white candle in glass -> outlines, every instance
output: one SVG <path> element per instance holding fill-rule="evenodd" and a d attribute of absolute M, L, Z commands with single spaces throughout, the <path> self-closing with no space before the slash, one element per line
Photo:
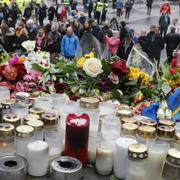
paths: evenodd
<path fill-rule="evenodd" d="M 148 180 L 162 180 L 162 174 L 166 158 L 168 150 L 170 147 L 170 145 L 168 143 L 157 141 L 153 142 L 149 142 L 149 150 L 148 165 L 147 170 L 148 168 Z"/>
<path fill-rule="evenodd" d="M 119 138 L 116 142 L 114 156 L 114 174 L 119 178 L 124 179 L 126 176 L 126 171 L 128 159 L 128 147 L 129 145 L 137 143 L 137 141 L 135 139 L 126 137 L 122 137 L 124 138 Z"/>
<path fill-rule="evenodd" d="M 43 176 L 47 174 L 49 169 L 49 162 L 48 147 L 49 147 L 47 142 L 39 141 L 35 141 L 33 142 L 28 144 L 27 147 L 27 153 L 28 169 L 28 173 L 29 175 L 38 177 Z"/>
<path fill-rule="evenodd" d="M 53 102 L 51 98 L 49 97 L 38 97 L 35 99 L 34 106 L 36 108 L 41 108 L 45 111 L 47 111 L 51 110 L 53 106 Z"/>
<path fill-rule="evenodd" d="M 144 169 L 140 167 L 133 166 L 133 167 L 128 169 L 127 176 L 125 179 L 126 180 L 147 180 L 147 175 L 145 169 Z M 153 180 L 157 180 L 155 179 L 150 179 Z"/>
<path fill-rule="evenodd" d="M 10 99 L 10 91 L 7 87 L 1 86 L 0 87 L 0 102 L 7 99 Z"/>

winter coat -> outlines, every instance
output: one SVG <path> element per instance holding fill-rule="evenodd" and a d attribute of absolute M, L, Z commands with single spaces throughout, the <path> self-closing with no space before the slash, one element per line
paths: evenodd
<path fill-rule="evenodd" d="M 116 9 L 122 9 L 123 7 L 123 2 L 121 0 L 117 0 L 115 3 Z"/>
<path fill-rule="evenodd" d="M 160 11 L 161 14 L 162 12 L 166 11 L 166 13 L 171 14 L 171 7 L 169 3 L 165 3 L 161 6 Z"/>
<path fill-rule="evenodd" d="M 153 2 L 153 0 L 146 0 L 146 5 L 148 6 L 152 6 Z"/>
<path fill-rule="evenodd" d="M 51 21 L 53 21 L 55 15 L 55 11 L 56 11 L 54 7 L 53 6 L 49 8 L 48 11 L 48 19 Z"/>
<path fill-rule="evenodd" d="M 65 58 L 74 57 L 79 46 L 79 39 L 74 33 L 70 36 L 65 35 L 62 39 L 61 44 L 61 52 L 62 56 L 67 57 Z"/>
<path fill-rule="evenodd" d="M 162 14 L 159 19 L 159 25 L 161 29 L 167 29 L 170 24 L 170 17 L 167 15 Z M 166 19 L 167 17 L 167 21 Z"/>

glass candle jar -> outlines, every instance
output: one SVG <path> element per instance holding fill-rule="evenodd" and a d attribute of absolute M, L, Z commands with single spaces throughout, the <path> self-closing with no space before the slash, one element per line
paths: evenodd
<path fill-rule="evenodd" d="M 164 168 L 163 175 L 166 180 L 179 180 L 180 178 L 180 149 L 172 148 L 168 150 L 168 154 L 166 159 L 166 163 Z"/>
<path fill-rule="evenodd" d="M 9 123 L 1 123 L 0 126 L 0 156 L 10 155 L 14 155 L 15 151 L 15 130 L 13 125 Z"/>
<path fill-rule="evenodd" d="M 34 129 L 33 127 L 26 125 L 20 125 L 22 126 L 18 126 L 16 129 L 16 154 L 25 158 L 27 157 L 27 144 L 32 142 L 33 141 Z"/>
<path fill-rule="evenodd" d="M 148 143 L 150 141 L 155 141 L 156 139 L 156 128 L 152 126 L 142 125 L 143 126 L 139 126 L 137 135 L 137 139 L 139 143 L 144 144 Z"/>
<path fill-rule="evenodd" d="M 100 133 L 97 133 L 99 134 L 93 136 L 89 136 L 88 152 L 88 162 L 92 164 L 94 164 L 96 160 L 97 149 L 99 146 L 100 141 L 101 137 L 100 138 Z"/>
<path fill-rule="evenodd" d="M 62 137 L 62 133 L 59 131 L 53 130 L 55 131 L 50 130 L 52 131 L 47 131 L 44 133 L 44 137 L 45 141 L 49 144 L 49 151 L 50 161 L 54 159 L 55 158 L 60 156 L 63 150 L 62 142 L 63 143 Z"/>
<path fill-rule="evenodd" d="M 26 92 L 17 92 L 16 95 L 16 102 L 24 103 L 25 104 L 29 104 L 30 102 L 30 94 Z"/>
<path fill-rule="evenodd" d="M 123 125 L 122 123 L 122 128 L 121 135 L 125 135 L 126 137 L 126 135 L 135 136 L 138 128 L 138 125 L 137 124 L 129 123 L 124 123 Z"/>
<path fill-rule="evenodd" d="M 100 116 L 103 117 L 109 115 L 115 115 L 116 113 L 115 105 L 112 103 L 104 102 L 100 102 L 100 107 L 99 105 L 100 111 Z"/>
<path fill-rule="evenodd" d="M 33 127 L 34 129 L 34 136 L 33 137 L 35 141 L 38 140 L 43 141 L 44 137 L 43 129 L 44 125 L 44 123 L 42 121 L 34 119 L 35 120 L 31 120 L 27 122 L 27 125 Z"/>
<path fill-rule="evenodd" d="M 15 114 L 20 116 L 21 120 L 21 124 L 23 124 L 24 117 L 28 114 L 29 110 L 29 109 L 28 105 L 23 104 L 19 103 L 15 103 L 10 106 L 11 108 L 11 113 Z"/>
<path fill-rule="evenodd" d="M 1 86 L 0 87 L 0 102 L 4 101 L 2 100 L 10 99 L 10 91 L 7 87 Z"/>
<path fill-rule="evenodd" d="M 172 147 L 175 140 L 175 128 L 171 126 L 162 126 L 164 125 L 160 126 L 157 128 L 157 136 L 159 140 L 165 141 L 169 143 L 170 143 L 170 144 Z"/>
<path fill-rule="evenodd" d="M 113 158 L 114 146 L 109 142 L 105 141 L 104 143 L 103 141 L 97 149 L 97 156 L 95 166 L 97 172 L 101 175 L 107 175 L 111 174 L 111 173 L 113 169 Z"/>
<path fill-rule="evenodd" d="M 133 117 L 133 114 L 131 110 L 121 109 L 123 110 L 119 110 L 118 109 L 117 114 L 120 118 L 121 122 L 121 124 L 126 123 L 133 123 L 137 124 L 137 119 Z"/>
<path fill-rule="evenodd" d="M 125 180 L 147 180 L 147 173 L 148 169 L 146 169 L 147 164 L 148 152 L 148 148 L 143 144 L 133 144 L 129 146 L 128 149 L 129 165 L 128 164 L 127 172 Z"/>
<path fill-rule="evenodd" d="M 44 126 L 45 131 L 49 131 L 53 130 L 51 131 L 57 130 L 58 124 L 58 119 L 59 121 L 57 114 L 51 111 L 52 112 L 46 112 L 42 114 L 41 118 L 42 122 L 43 120 Z"/>
<path fill-rule="evenodd" d="M 157 141 L 153 142 L 150 142 L 148 145 L 149 151 L 149 156 L 147 166 L 148 171 L 147 178 L 149 180 L 162 180 L 162 174 L 164 166 L 166 159 L 167 153 L 170 147 L 170 145 L 169 144 L 162 141 Z"/>
<path fill-rule="evenodd" d="M 21 120 L 20 116 L 19 116 L 15 114 L 9 113 L 11 114 L 7 114 L 3 116 L 3 121 L 6 123 L 10 123 L 14 125 L 14 127 L 16 127 L 20 125 L 21 124 Z"/>
<path fill-rule="evenodd" d="M 116 142 L 115 146 L 114 159 L 114 172 L 115 176 L 121 179 L 124 179 L 126 176 L 126 170 L 128 166 L 127 167 L 128 159 L 128 149 L 129 145 L 137 143 L 137 141 L 135 139 L 127 137 L 123 137 L 119 138 Z"/>
<path fill-rule="evenodd" d="M 24 124 L 26 125 L 28 121 L 35 120 L 40 120 L 40 116 L 36 114 L 27 114 L 24 118 Z"/>
<path fill-rule="evenodd" d="M 45 111 L 49 111 L 52 110 L 53 104 L 53 102 L 51 98 L 49 97 L 38 97 L 35 99 L 34 106 L 36 108 L 41 108 Z"/>
<path fill-rule="evenodd" d="M 88 115 L 86 114 L 82 114 L 81 116 L 77 116 L 74 114 L 70 114 L 67 116 L 66 127 L 65 146 L 65 150 L 64 154 L 67 156 L 71 156 L 78 159 L 83 165 L 84 166 L 86 166 L 88 161 L 88 149 L 89 131 L 89 126 L 90 120 Z"/>
<path fill-rule="evenodd" d="M 119 118 L 114 115 L 109 115 L 105 117 L 103 122 L 102 123 L 101 133 L 103 138 L 106 139 L 108 139 L 112 137 L 116 139 L 115 140 L 119 138 L 120 136 L 121 126 L 121 122 L 120 124 Z"/>
<path fill-rule="evenodd" d="M 180 123 L 176 123 L 175 128 L 175 143 L 179 145 L 180 145 Z"/>
<path fill-rule="evenodd" d="M 86 97 L 88 98 L 81 98 L 79 103 L 80 105 L 79 110 L 79 114 L 81 114 L 85 113 L 89 115 L 90 119 L 90 135 L 92 135 L 96 133 L 96 134 L 98 133 L 99 125 L 100 114 L 99 105 L 99 100 L 96 98 L 90 97 Z"/>
<path fill-rule="evenodd" d="M 148 118 L 143 118 L 145 119 L 140 120 L 140 127 L 142 125 L 155 127 L 156 129 L 157 123 L 156 122 Z"/>
<path fill-rule="evenodd" d="M 29 109 L 29 113 L 39 115 L 41 118 L 41 116 L 44 112 L 45 111 L 41 108 L 33 107 Z"/>
<path fill-rule="evenodd" d="M 7 115 L 5 114 L 10 114 L 10 105 L 14 103 L 15 103 L 15 101 L 10 99 L 6 100 L 4 100 L 1 102 L 2 108 L 2 116 Z"/>

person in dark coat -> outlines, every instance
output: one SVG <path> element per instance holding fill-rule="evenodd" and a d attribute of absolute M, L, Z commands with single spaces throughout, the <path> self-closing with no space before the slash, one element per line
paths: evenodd
<path fill-rule="evenodd" d="M 159 19 L 160 32 L 163 37 L 163 35 L 166 36 L 167 31 L 168 27 L 170 24 L 170 16 L 165 12 L 163 12 Z"/>
<path fill-rule="evenodd" d="M 133 1 L 131 0 L 127 0 L 124 7 L 125 7 L 125 18 L 128 19 L 129 19 L 130 13 L 131 10 L 133 5 Z"/>
<path fill-rule="evenodd" d="M 173 56 L 172 55 L 173 51 L 176 49 L 179 44 L 180 40 L 180 35 L 177 33 L 175 33 L 175 29 L 176 28 L 172 27 L 171 26 L 170 33 L 167 34 L 165 38 L 166 48 L 167 55 L 168 57 L 168 61 L 171 62 Z"/>
<path fill-rule="evenodd" d="M 147 49 L 147 53 L 149 57 L 149 59 L 150 57 L 152 61 L 153 60 L 157 61 L 158 66 L 159 68 L 159 63 L 160 59 L 161 51 L 164 47 L 164 41 L 160 33 L 160 31 L 159 27 L 153 26 L 152 25 L 150 31 L 147 35 L 147 39 L 146 43 Z"/>
<path fill-rule="evenodd" d="M 151 15 L 152 6 L 153 2 L 153 0 L 146 0 L 147 11 L 147 15 Z"/>
<path fill-rule="evenodd" d="M 39 22 L 40 26 L 43 26 L 44 19 L 45 19 L 47 15 L 46 11 L 47 7 L 45 4 L 41 4 L 39 7 L 39 13 L 38 11 L 39 15 Z"/>
<path fill-rule="evenodd" d="M 103 27 L 102 28 L 103 33 L 105 36 L 112 37 L 113 35 L 111 28 L 110 30 L 110 25 L 106 22 L 105 22 Z"/>
<path fill-rule="evenodd" d="M 137 41 L 139 42 L 137 42 L 141 47 L 144 52 L 146 52 L 147 51 L 146 46 L 146 39 L 147 41 L 146 35 L 146 31 L 145 30 L 141 30 L 140 35 L 141 36 L 139 36 Z"/>
<path fill-rule="evenodd" d="M 55 10 L 54 6 L 50 6 L 52 7 L 49 7 L 48 12 L 48 19 L 50 22 L 51 23 L 54 19 L 55 14 L 56 10 Z"/>
<path fill-rule="evenodd" d="M 9 14 L 9 8 L 6 3 L 4 3 L 3 10 L 2 9 L 3 14 L 3 18 L 6 22 L 8 20 Z"/>
<path fill-rule="evenodd" d="M 120 25 L 121 23 L 120 30 L 120 39 L 122 42 L 128 33 L 128 28 L 126 26 L 126 22 L 125 21 L 121 21 Z"/>
<path fill-rule="evenodd" d="M 133 39 L 133 35 L 130 33 L 128 33 L 125 38 L 120 44 L 118 48 L 117 55 L 119 57 L 122 59 L 127 60 L 130 53 L 134 45 L 134 43 L 132 39 Z"/>
<path fill-rule="evenodd" d="M 91 0 L 89 1 L 88 12 L 88 17 L 91 18 L 92 18 L 92 14 L 91 16 L 93 9 L 93 1 Z"/>
<path fill-rule="evenodd" d="M 27 21 L 31 16 L 32 14 L 32 10 L 30 5 L 29 5 L 25 8 L 24 12 L 24 16 Z"/>

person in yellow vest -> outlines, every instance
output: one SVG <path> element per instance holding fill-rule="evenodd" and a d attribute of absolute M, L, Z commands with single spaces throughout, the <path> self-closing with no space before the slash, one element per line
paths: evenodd
<path fill-rule="evenodd" d="M 97 0 L 96 4 L 95 5 L 95 20 L 96 18 L 98 25 L 100 23 L 100 19 L 102 11 L 103 11 L 104 5 L 101 1 L 100 3 L 100 0 Z"/>
<path fill-rule="evenodd" d="M 107 4 L 106 0 L 104 0 L 103 6 L 104 4 L 101 17 L 101 24 L 106 21 L 106 16 L 108 9 L 108 2 Z"/>
<path fill-rule="evenodd" d="M 29 3 L 31 1 L 27 0 L 16 0 L 16 4 L 17 2 L 18 7 L 22 14 L 24 13 L 25 6 L 26 7 Z"/>
<path fill-rule="evenodd" d="M 11 3 L 11 1 L 9 0 L 2 0 L 3 4 L 5 3 L 9 6 Z"/>

